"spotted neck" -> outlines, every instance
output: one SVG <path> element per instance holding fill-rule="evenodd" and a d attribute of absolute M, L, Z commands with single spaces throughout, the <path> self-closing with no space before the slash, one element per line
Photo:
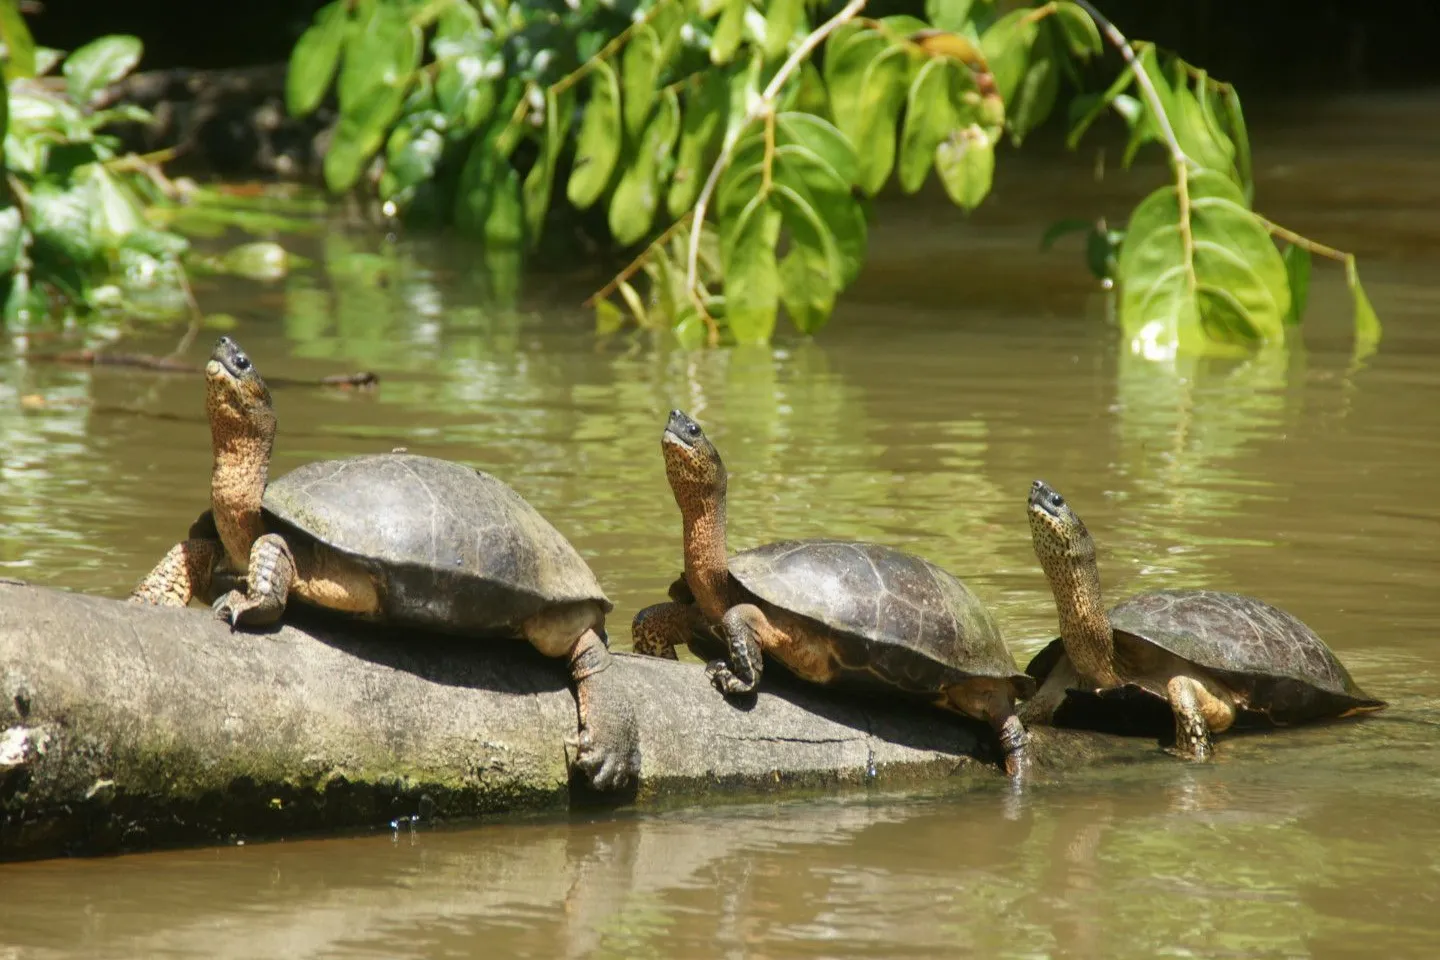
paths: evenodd
<path fill-rule="evenodd" d="M 722 486 L 718 496 L 692 500 L 682 503 L 685 578 L 702 612 L 711 620 L 719 620 L 730 606 L 728 594 L 728 562 L 726 550 L 726 496 Z"/>
<path fill-rule="evenodd" d="M 1099 687 L 1117 686 L 1120 682 L 1115 670 L 1113 633 L 1104 604 L 1097 564 L 1092 548 L 1080 557 L 1047 557 L 1041 562 L 1050 582 L 1059 614 L 1060 632 L 1066 654 L 1082 679 L 1093 682 Z"/>
<path fill-rule="evenodd" d="M 221 412 L 211 416 L 213 457 L 211 503 L 215 523 L 230 563 L 239 571 L 247 569 L 250 550 L 255 540 L 264 533 L 261 505 L 268 478 L 268 467 L 273 445 L 273 430 L 254 431 Z"/>

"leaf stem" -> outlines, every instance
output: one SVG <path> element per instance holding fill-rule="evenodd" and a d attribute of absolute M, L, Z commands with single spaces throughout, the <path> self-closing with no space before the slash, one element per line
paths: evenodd
<path fill-rule="evenodd" d="M 591 57 L 574 70 L 562 77 L 550 86 L 550 90 L 557 95 L 576 84 L 587 76 L 598 62 L 605 61 L 621 49 L 639 27 L 648 24 L 658 12 L 668 6 L 667 0 L 661 0 L 644 13 L 641 18 L 633 22 L 603 46 Z"/>
<path fill-rule="evenodd" d="M 776 73 L 755 104 L 750 107 L 743 121 L 726 138 L 720 155 L 711 169 L 694 208 L 693 221 L 696 227 L 690 233 L 686 270 L 686 289 L 703 316 L 709 316 L 698 291 L 698 267 L 700 236 L 710 201 L 721 177 L 730 164 L 742 135 L 759 116 L 773 114 L 774 103 L 784 85 L 821 42 L 838 28 L 854 18 L 864 9 L 868 0 L 851 0 L 836 15 L 806 36 Z"/>
<path fill-rule="evenodd" d="M 656 247 L 664 244 L 674 237 L 680 230 L 691 222 L 692 214 L 686 214 L 669 227 L 666 231 L 653 241 L 603 287 L 588 297 L 581 305 L 589 309 L 599 301 L 608 297 L 616 291 L 621 283 L 626 282 L 642 268 Z"/>
<path fill-rule="evenodd" d="M 1353 255 L 1308 239 L 1301 235 L 1279 225 L 1256 213 L 1251 213 L 1255 218 L 1269 233 L 1280 238 L 1293 245 L 1301 247 L 1313 254 L 1319 255 L 1343 263 L 1347 263 L 1353 259 Z"/>

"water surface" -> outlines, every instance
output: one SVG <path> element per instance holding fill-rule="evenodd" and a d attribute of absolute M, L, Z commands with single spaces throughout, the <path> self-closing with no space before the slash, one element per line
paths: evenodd
<path fill-rule="evenodd" d="M 658 455 L 665 412 L 678 405 L 703 421 L 729 465 L 732 550 L 790 536 L 837 535 L 881 540 L 920 553 L 962 575 L 995 610 L 1022 664 L 1054 633 L 1053 603 L 1031 551 L 1023 508 L 1030 480 L 1042 476 L 1070 498 L 1099 541 L 1103 583 L 1112 599 L 1152 588 L 1207 586 L 1256 594 L 1293 611 L 1327 639 L 1363 687 L 1393 704 L 1375 719 L 1222 740 L 1215 763 L 1090 771 L 1013 796 L 1004 789 L 843 795 L 592 819 L 541 819 L 323 840 L 0 867 L 0 957 L 895 956 L 1430 956 L 1440 938 L 1440 609 L 1440 508 L 1433 491 L 1440 450 L 1440 294 L 1432 267 L 1440 247 L 1440 162 L 1431 100 L 1342 101 L 1257 136 L 1260 204 L 1274 219 L 1355 252 L 1387 336 L 1374 356 L 1353 355 L 1342 276 L 1319 263 L 1303 340 L 1241 361 L 1152 362 L 1126 353 L 1073 248 L 1039 254 L 1036 239 L 1047 220 L 1076 213 L 1122 217 L 1147 177 L 1091 182 L 1089 157 L 1008 156 L 992 204 L 968 221 L 942 202 L 887 207 L 864 275 L 819 339 L 781 338 L 773 348 L 690 353 L 641 335 L 597 342 L 577 302 L 604 278 L 592 270 L 552 270 L 510 302 L 477 270 L 474 252 L 447 241 L 404 239 L 393 245 L 336 230 L 299 246 L 323 265 L 270 287 L 214 280 L 198 290 L 207 307 L 240 317 L 236 335 L 270 377 L 315 376 L 366 367 L 383 378 L 374 394 L 280 388 L 276 473 L 316 458 L 406 447 L 479 465 L 509 480 L 575 542 L 617 605 L 611 636 L 623 648 L 634 611 L 660 598 L 679 567 L 679 522 Z M 197 379 L 29 363 L 14 340 L 0 348 L 0 575 L 121 597 L 205 507 L 210 450 Z M 127 336 L 121 349 L 168 352 L 178 332 Z"/>

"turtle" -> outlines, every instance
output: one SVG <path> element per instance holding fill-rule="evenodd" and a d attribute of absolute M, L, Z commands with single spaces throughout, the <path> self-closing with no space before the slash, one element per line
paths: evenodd
<path fill-rule="evenodd" d="M 679 409 L 669 413 L 661 444 L 669 482 L 683 517 L 684 573 L 669 588 L 670 601 L 642 609 L 631 624 L 635 652 L 674 659 L 681 643 L 702 657 L 724 650 L 706 669 L 714 685 L 727 697 L 739 697 L 757 690 L 767 657 L 801 679 L 816 684 L 897 693 L 987 722 L 998 735 L 1007 774 L 1020 778 L 1027 764 L 1026 732 L 1015 714 L 1015 701 L 1034 692 L 1034 681 L 1018 669 L 993 615 L 963 582 L 926 559 L 885 545 L 851 540 L 821 538 L 779 541 L 726 557 L 727 473 L 719 453 L 696 422 Z"/>
<path fill-rule="evenodd" d="M 1034 549 L 1052 589 L 1059 613 L 1060 635 L 1039 652 L 1025 668 L 1040 686 L 1020 713 L 1025 723 L 1062 723 L 1068 709 L 1080 716 L 1080 697 L 1095 695 L 1122 714 L 1140 712 L 1158 701 L 1173 713 L 1177 755 L 1203 761 L 1214 753 L 1213 737 L 1238 722 L 1278 726 L 1370 713 L 1387 706 L 1361 690 L 1333 652 L 1308 626 L 1290 613 L 1255 597 L 1211 590 L 1165 589 L 1134 596 L 1105 612 L 1093 539 L 1072 505 L 1042 480 L 1035 480 L 1028 496 L 1028 514 Z"/>
<path fill-rule="evenodd" d="M 214 614 L 235 628 L 267 626 L 281 618 L 290 600 L 370 620 L 415 626 L 482 639 L 525 638 L 547 657 L 567 658 L 578 701 L 579 721 L 575 764 L 598 790 L 617 789 L 637 777 L 640 759 L 634 713 L 612 664 L 603 622 L 613 607 L 592 571 L 564 536 L 510 486 L 485 472 L 451 461 L 396 451 L 312 462 L 266 483 L 277 421 L 268 389 L 249 357 L 233 339 L 220 337 L 204 370 L 214 458 L 210 508 L 131 593 L 130 601 L 183 607 L 196 597 L 209 601 L 226 576 L 241 586 L 212 599 Z"/>

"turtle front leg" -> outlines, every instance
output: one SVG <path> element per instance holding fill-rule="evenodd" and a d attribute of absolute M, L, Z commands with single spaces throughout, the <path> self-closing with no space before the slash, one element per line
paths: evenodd
<path fill-rule="evenodd" d="M 723 617 L 721 626 L 729 651 L 729 661 L 715 660 L 707 665 L 707 674 L 715 686 L 725 695 L 734 696 L 752 693 L 756 690 L 763 672 L 762 651 L 766 645 L 765 640 L 774 638 L 778 631 L 759 607 L 753 604 L 740 604 L 729 609 Z"/>
<path fill-rule="evenodd" d="M 614 661 L 600 635 L 590 628 L 576 642 L 569 655 L 570 673 L 576 689 L 579 724 L 575 765 L 584 773 L 596 790 L 609 791 L 623 787 L 639 778 L 641 766 L 638 727 L 632 703 L 617 672 L 611 669 Z"/>
<path fill-rule="evenodd" d="M 196 596 L 208 598 L 213 571 L 223 556 L 223 547 L 217 539 L 191 538 L 174 545 L 156 566 L 140 581 L 127 598 L 129 602 L 152 605 L 184 607 Z"/>
<path fill-rule="evenodd" d="M 1008 682 L 998 687 L 993 682 L 975 679 L 947 691 L 948 703 L 967 715 L 987 722 L 996 734 L 1001 750 L 1005 772 L 1012 780 L 1021 781 L 1030 768 L 1029 737 L 1014 705 L 1014 693 Z"/>
<path fill-rule="evenodd" d="M 1200 761 L 1208 759 L 1213 752 L 1213 733 L 1223 732 L 1233 724 L 1235 712 L 1233 703 L 1210 689 L 1203 681 L 1191 676 L 1177 675 L 1168 680 L 1167 691 L 1176 722 L 1175 749 L 1181 756 Z"/>
<path fill-rule="evenodd" d="M 644 608 L 637 614 L 632 622 L 632 647 L 635 653 L 654 657 L 677 660 L 676 646 L 687 642 L 697 620 L 697 614 L 693 605 L 674 602 L 664 602 Z"/>
<path fill-rule="evenodd" d="M 256 539 L 250 552 L 246 593 L 234 589 L 214 602 L 213 609 L 218 618 L 229 621 L 233 628 L 243 623 L 254 626 L 266 626 L 278 620 L 286 606 L 289 590 L 295 578 L 296 562 L 290 547 L 279 534 L 269 533 Z"/>

